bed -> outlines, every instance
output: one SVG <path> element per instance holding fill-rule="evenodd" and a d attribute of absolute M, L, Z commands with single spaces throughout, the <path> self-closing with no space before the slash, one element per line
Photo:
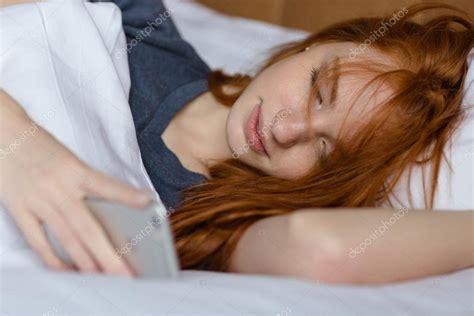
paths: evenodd
<path fill-rule="evenodd" d="M 474 311 L 474 268 L 448 275 L 438 276 L 415 281 L 381 286 L 336 286 L 288 278 L 199 271 L 183 271 L 176 281 L 117 278 L 100 275 L 85 275 L 52 272 L 44 269 L 14 227 L 6 227 L 4 223 L 9 220 L 7 212 L 0 212 L 0 226 L 1 242 L 0 253 L 1 301 L 0 315 L 273 315 L 277 316 L 308 315 L 472 315 Z M 227 17 L 191 1 L 165 1 L 183 37 L 189 40 L 206 62 L 213 68 L 221 68 L 229 72 L 252 72 L 268 55 L 270 47 L 304 37 L 308 33 L 251 20 Z"/>

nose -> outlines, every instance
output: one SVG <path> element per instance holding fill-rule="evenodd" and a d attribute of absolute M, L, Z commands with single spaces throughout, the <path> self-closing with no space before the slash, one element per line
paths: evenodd
<path fill-rule="evenodd" d="M 312 125 L 305 113 L 300 113 L 305 111 L 286 110 L 279 111 L 275 116 L 273 121 L 277 124 L 273 124 L 272 131 L 273 138 L 278 145 L 284 148 L 288 148 L 300 142 L 307 141 L 311 136 Z"/>

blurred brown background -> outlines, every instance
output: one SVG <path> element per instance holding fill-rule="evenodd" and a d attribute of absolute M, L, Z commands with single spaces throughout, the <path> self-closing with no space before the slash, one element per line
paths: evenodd
<path fill-rule="evenodd" d="M 329 24 L 350 18 L 396 13 L 405 6 L 415 3 L 428 2 L 434 3 L 432 1 L 418 0 L 399 0 L 395 1 L 367 0 L 197 0 L 197 1 L 226 14 L 234 15 L 256 19 L 285 26 L 308 30 L 309 31 L 316 31 Z M 444 0 L 439 2 L 454 5 L 469 13 L 472 19 L 474 15 L 474 0 Z"/>

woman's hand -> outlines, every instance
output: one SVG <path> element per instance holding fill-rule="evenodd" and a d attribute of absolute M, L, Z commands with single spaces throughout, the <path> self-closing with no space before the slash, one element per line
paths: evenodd
<path fill-rule="evenodd" d="M 2 177 L 0 185 L 0 200 L 10 212 L 32 248 L 48 267 L 59 270 L 72 268 L 59 259 L 48 240 L 41 224 L 46 224 L 72 259 L 76 268 L 84 272 L 103 272 L 113 274 L 133 275 L 133 272 L 123 259 L 118 256 L 102 228 L 85 206 L 84 201 L 85 196 L 93 196 L 137 207 L 144 206 L 150 202 L 151 197 L 147 193 L 120 183 L 88 167 L 46 131 L 31 121 L 21 107 L 5 93 L 0 90 L 0 169 Z"/>

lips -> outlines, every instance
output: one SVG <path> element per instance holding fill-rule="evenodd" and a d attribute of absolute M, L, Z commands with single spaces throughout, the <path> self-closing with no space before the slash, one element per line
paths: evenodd
<path fill-rule="evenodd" d="M 266 151 L 258 129 L 259 124 L 261 116 L 261 108 L 262 104 L 260 103 L 256 105 L 252 111 L 246 124 L 245 132 L 247 143 L 251 149 L 259 155 L 268 156 Z"/>

